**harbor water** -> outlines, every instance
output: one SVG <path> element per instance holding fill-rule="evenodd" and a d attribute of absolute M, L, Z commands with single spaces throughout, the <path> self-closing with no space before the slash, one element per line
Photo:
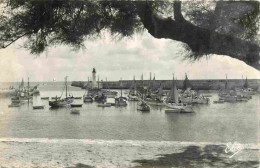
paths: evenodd
<path fill-rule="evenodd" d="M 83 103 L 82 99 L 73 100 L 84 104 L 80 109 L 80 115 L 72 115 L 69 108 L 51 109 L 48 104 L 48 100 L 42 100 L 45 109 L 32 110 L 32 102 L 26 103 L 19 107 L 7 108 L 11 102 L 9 97 L 0 97 L 0 104 L 1 109 L 0 114 L 0 138 L 38 138 L 61 139 L 92 139 L 115 140 L 135 140 L 158 141 L 176 141 L 225 143 L 227 142 L 252 143 L 257 144 L 258 140 L 259 104 L 259 95 L 255 95 L 247 102 L 215 104 L 212 102 L 218 99 L 217 92 L 211 94 L 209 105 L 195 105 L 194 108 L 195 113 L 190 114 L 164 113 L 165 107 L 161 107 L 151 106 L 151 111 L 144 113 L 137 110 L 137 102 L 128 102 L 127 107 L 97 107 L 97 102 L 89 103 Z M 53 97 L 61 95 L 64 83 L 50 83 L 46 85 L 39 85 L 39 89 L 41 97 Z M 69 87 L 69 93 L 75 97 L 84 95 L 85 91 L 79 88 L 73 87 Z"/>

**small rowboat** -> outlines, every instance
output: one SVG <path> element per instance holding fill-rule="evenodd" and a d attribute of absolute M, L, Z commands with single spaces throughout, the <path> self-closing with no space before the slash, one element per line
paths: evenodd
<path fill-rule="evenodd" d="M 41 99 L 46 100 L 50 99 L 48 98 L 50 97 L 41 97 Z"/>
<path fill-rule="evenodd" d="M 37 105 L 33 106 L 33 109 L 44 109 L 44 106 L 42 105 Z"/>
<path fill-rule="evenodd" d="M 219 100 L 217 101 L 213 101 L 214 104 L 217 104 L 224 103 L 224 100 Z"/>
<path fill-rule="evenodd" d="M 73 114 L 78 114 L 79 116 L 80 112 L 78 109 L 72 109 L 70 113 Z"/>
<path fill-rule="evenodd" d="M 72 108 L 73 107 L 82 107 L 83 104 L 70 104 Z"/>
<path fill-rule="evenodd" d="M 181 109 L 165 109 L 165 113 L 180 113 L 181 111 Z"/>
<path fill-rule="evenodd" d="M 11 103 L 13 104 L 8 105 L 8 107 L 20 107 L 20 104 L 15 103 Z"/>

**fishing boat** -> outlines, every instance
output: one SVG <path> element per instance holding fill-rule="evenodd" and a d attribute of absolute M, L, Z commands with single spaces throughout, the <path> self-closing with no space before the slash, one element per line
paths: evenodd
<path fill-rule="evenodd" d="M 224 100 L 224 102 L 237 102 L 238 98 L 237 99 L 237 94 L 236 90 L 230 90 L 228 85 L 227 76 L 226 74 L 226 77 L 225 86 L 224 90 L 220 90 L 218 95 L 220 100 Z"/>
<path fill-rule="evenodd" d="M 127 101 L 126 103 L 127 98 L 122 96 L 122 81 L 120 85 L 121 85 L 121 96 L 117 98 L 115 98 L 115 106 L 127 106 Z"/>
<path fill-rule="evenodd" d="M 212 97 L 212 95 L 208 94 L 203 94 L 200 96 L 207 97 Z"/>
<path fill-rule="evenodd" d="M 210 103 L 210 99 L 206 97 L 202 96 L 195 96 L 192 100 L 192 104 L 209 104 Z"/>
<path fill-rule="evenodd" d="M 150 107 L 146 102 L 144 99 L 144 89 L 142 92 L 142 98 L 138 104 L 137 110 L 145 112 L 149 112 L 150 111 Z M 141 76 L 142 82 L 142 87 L 144 87 L 143 80 L 143 75 Z"/>
<path fill-rule="evenodd" d="M 49 97 L 41 97 L 41 99 L 45 100 L 49 100 Z"/>
<path fill-rule="evenodd" d="M 41 99 L 39 90 L 36 89 L 33 93 L 33 109 L 44 109 L 44 106 Z"/>
<path fill-rule="evenodd" d="M 77 103 L 73 103 L 69 105 L 73 108 L 74 107 L 82 107 L 83 104 Z"/>
<path fill-rule="evenodd" d="M 90 91 L 90 89 L 91 88 L 87 87 L 83 96 L 83 102 L 93 102 L 93 100 L 94 92 L 93 95 Z M 88 84 L 89 86 L 89 81 Z"/>
<path fill-rule="evenodd" d="M 33 105 L 33 109 L 44 109 L 44 106 L 42 105 Z"/>
<path fill-rule="evenodd" d="M 105 95 L 100 92 L 101 93 L 97 93 L 99 94 L 94 97 L 94 101 L 98 102 L 99 103 L 103 103 L 107 100 L 106 99 Z"/>
<path fill-rule="evenodd" d="M 128 101 L 139 101 L 139 97 L 138 99 L 136 84 L 135 77 L 134 77 L 132 86 L 131 87 L 129 92 L 128 93 Z"/>
<path fill-rule="evenodd" d="M 9 107 L 20 107 L 21 104 L 19 103 L 11 103 L 11 104 L 7 106 Z"/>
<path fill-rule="evenodd" d="M 251 88 L 250 88 L 248 83 L 247 76 L 244 84 L 243 87 L 243 92 L 248 95 L 250 95 L 250 96 L 255 94 L 255 91 Z"/>
<path fill-rule="evenodd" d="M 83 99 L 84 102 L 93 102 L 93 98 L 90 96 L 84 96 Z"/>
<path fill-rule="evenodd" d="M 167 96 L 166 102 L 165 105 L 168 109 L 167 108 L 165 112 L 173 112 L 188 113 L 192 113 L 194 112 L 191 105 L 184 104 L 179 102 L 179 95 L 174 78 L 173 76 L 173 80 L 170 92 L 169 93 Z M 170 109 L 175 109 L 173 110 L 168 110 Z"/>
<path fill-rule="evenodd" d="M 115 98 L 115 106 L 127 106 L 126 98 L 122 97 L 117 97 L 119 98 Z"/>
<path fill-rule="evenodd" d="M 141 100 L 138 105 L 138 106 L 137 110 L 141 111 L 148 112 L 150 111 L 150 107 L 145 101 Z"/>
<path fill-rule="evenodd" d="M 157 106 L 165 106 L 165 104 L 162 98 L 163 97 L 163 93 L 162 84 L 160 84 L 160 86 L 157 92 L 154 93 L 156 94 L 152 94 L 151 93 L 150 98 L 146 98 L 145 100 L 147 104 Z"/>
<path fill-rule="evenodd" d="M 22 81 L 18 87 L 18 88 L 15 92 L 15 96 L 11 98 L 11 102 L 14 103 L 23 103 L 28 102 L 32 100 L 32 96 L 31 96 L 33 91 L 35 90 L 31 89 L 30 90 L 29 79 L 28 77 L 28 85 L 27 89 L 24 85 L 24 81 L 22 78 Z"/>
<path fill-rule="evenodd" d="M 65 78 L 65 93 L 66 91 L 65 95 L 66 97 L 62 99 L 61 96 L 62 98 L 62 93 L 60 97 L 57 97 L 56 95 L 56 99 L 51 101 L 49 101 L 49 105 L 54 108 L 63 107 L 68 105 L 72 103 L 73 102 L 73 98 L 72 97 L 68 97 L 67 92 L 68 92 L 67 83 L 67 75 Z"/>

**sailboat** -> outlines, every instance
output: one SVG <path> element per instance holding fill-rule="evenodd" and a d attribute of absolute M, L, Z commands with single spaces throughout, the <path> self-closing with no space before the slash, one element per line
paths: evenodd
<path fill-rule="evenodd" d="M 19 86 L 18 90 L 16 90 L 16 94 L 14 98 L 13 96 L 11 99 L 12 104 L 15 104 L 30 101 L 28 100 L 32 100 L 32 97 L 30 91 L 34 91 L 30 89 L 29 82 L 29 77 L 28 79 L 28 86 L 26 90 L 26 87 L 24 86 L 24 82 L 23 78 L 22 81 L 20 85 Z"/>
<path fill-rule="evenodd" d="M 158 89 L 156 94 L 151 95 L 151 98 L 146 98 L 146 100 L 147 104 L 151 105 L 160 106 L 165 106 L 165 104 L 162 98 L 163 94 L 163 87 L 161 83 L 160 82 L 160 86 L 159 89 Z"/>
<path fill-rule="evenodd" d="M 142 91 L 142 98 L 138 104 L 138 106 L 137 110 L 141 111 L 148 112 L 150 111 L 150 107 L 146 102 L 144 99 L 144 89 Z M 144 88 L 143 80 L 143 75 L 141 76 L 142 84 L 142 88 Z"/>
<path fill-rule="evenodd" d="M 137 90 L 136 85 L 135 76 L 133 79 L 133 83 L 131 87 L 130 91 L 128 95 L 128 101 L 139 101 L 137 94 Z"/>
<path fill-rule="evenodd" d="M 122 80 L 120 84 L 121 86 L 121 96 L 117 98 L 115 98 L 115 105 L 118 106 L 127 106 L 126 98 L 122 96 Z"/>
<path fill-rule="evenodd" d="M 168 95 L 167 96 L 166 102 L 165 105 L 168 109 L 165 110 L 166 113 L 173 112 L 187 113 L 191 113 L 194 112 L 191 105 L 185 105 L 181 103 L 179 103 L 179 94 L 177 89 L 176 84 L 174 80 L 174 78 L 173 76 L 173 80 L 172 84 L 173 83 L 170 91 Z"/>
<path fill-rule="evenodd" d="M 42 103 L 39 90 L 37 90 L 37 87 L 33 93 L 33 109 L 43 109 L 44 107 L 43 103 Z"/>
<path fill-rule="evenodd" d="M 88 82 L 85 86 L 84 84 L 84 87 L 82 87 L 86 89 L 84 94 L 83 97 L 83 101 L 86 102 L 93 102 L 93 96 L 94 95 L 90 94 L 89 90 L 91 89 L 91 85 L 88 77 Z"/>
<path fill-rule="evenodd" d="M 49 105 L 54 108 L 67 106 L 68 105 L 72 103 L 73 102 L 73 98 L 72 97 L 68 97 L 67 94 L 68 90 L 67 81 L 67 75 L 65 78 L 65 85 L 66 97 L 62 99 L 61 98 L 62 95 L 59 97 L 56 96 L 55 100 L 49 101 Z"/>
<path fill-rule="evenodd" d="M 181 103 L 182 102 L 188 104 L 208 104 L 210 103 L 210 99 L 208 97 L 201 95 L 199 95 L 196 91 L 192 90 L 191 91 L 192 86 L 187 76 L 187 74 L 185 74 L 185 79 L 183 83 L 183 92 L 180 96 Z"/>
<path fill-rule="evenodd" d="M 224 90 L 220 90 L 219 95 L 218 93 L 219 97 L 219 100 L 224 100 L 226 102 L 236 102 L 237 100 L 237 95 L 236 91 L 232 90 L 231 90 L 228 88 L 227 75 L 226 76 L 225 86 Z"/>
<path fill-rule="evenodd" d="M 115 98 L 117 96 L 117 92 L 115 91 L 111 91 L 108 84 L 107 83 L 107 77 L 106 80 L 106 88 L 108 89 L 103 89 L 105 90 L 101 89 L 102 92 L 106 98 Z M 102 87 L 104 84 L 102 80 L 102 82 Z"/>

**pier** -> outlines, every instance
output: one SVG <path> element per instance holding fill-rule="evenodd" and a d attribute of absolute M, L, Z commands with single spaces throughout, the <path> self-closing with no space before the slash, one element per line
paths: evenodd
<path fill-rule="evenodd" d="M 208 80 L 189 80 L 192 86 L 192 89 L 197 90 L 218 90 L 224 88 L 226 79 L 212 79 Z M 104 89 L 121 89 L 121 88 L 125 89 L 129 89 L 132 85 L 134 81 L 132 80 L 121 80 L 117 81 L 107 81 L 99 82 L 99 86 Z M 163 85 L 163 89 L 170 89 L 170 88 L 172 84 L 172 80 L 144 80 L 144 85 L 148 86 L 152 84 L 154 88 L 155 87 L 159 87 L 161 83 Z M 239 79 L 228 79 L 228 85 L 230 89 L 241 88 L 242 88 L 245 82 L 245 80 Z M 260 86 L 260 79 L 248 79 L 248 83 L 250 88 L 257 90 Z M 83 89 L 85 89 L 87 85 L 88 81 L 72 81 L 71 86 L 79 87 Z M 184 80 L 176 80 L 177 88 L 179 89 L 183 88 L 183 84 Z M 143 81 L 139 80 L 135 80 L 137 86 L 141 86 Z"/>

